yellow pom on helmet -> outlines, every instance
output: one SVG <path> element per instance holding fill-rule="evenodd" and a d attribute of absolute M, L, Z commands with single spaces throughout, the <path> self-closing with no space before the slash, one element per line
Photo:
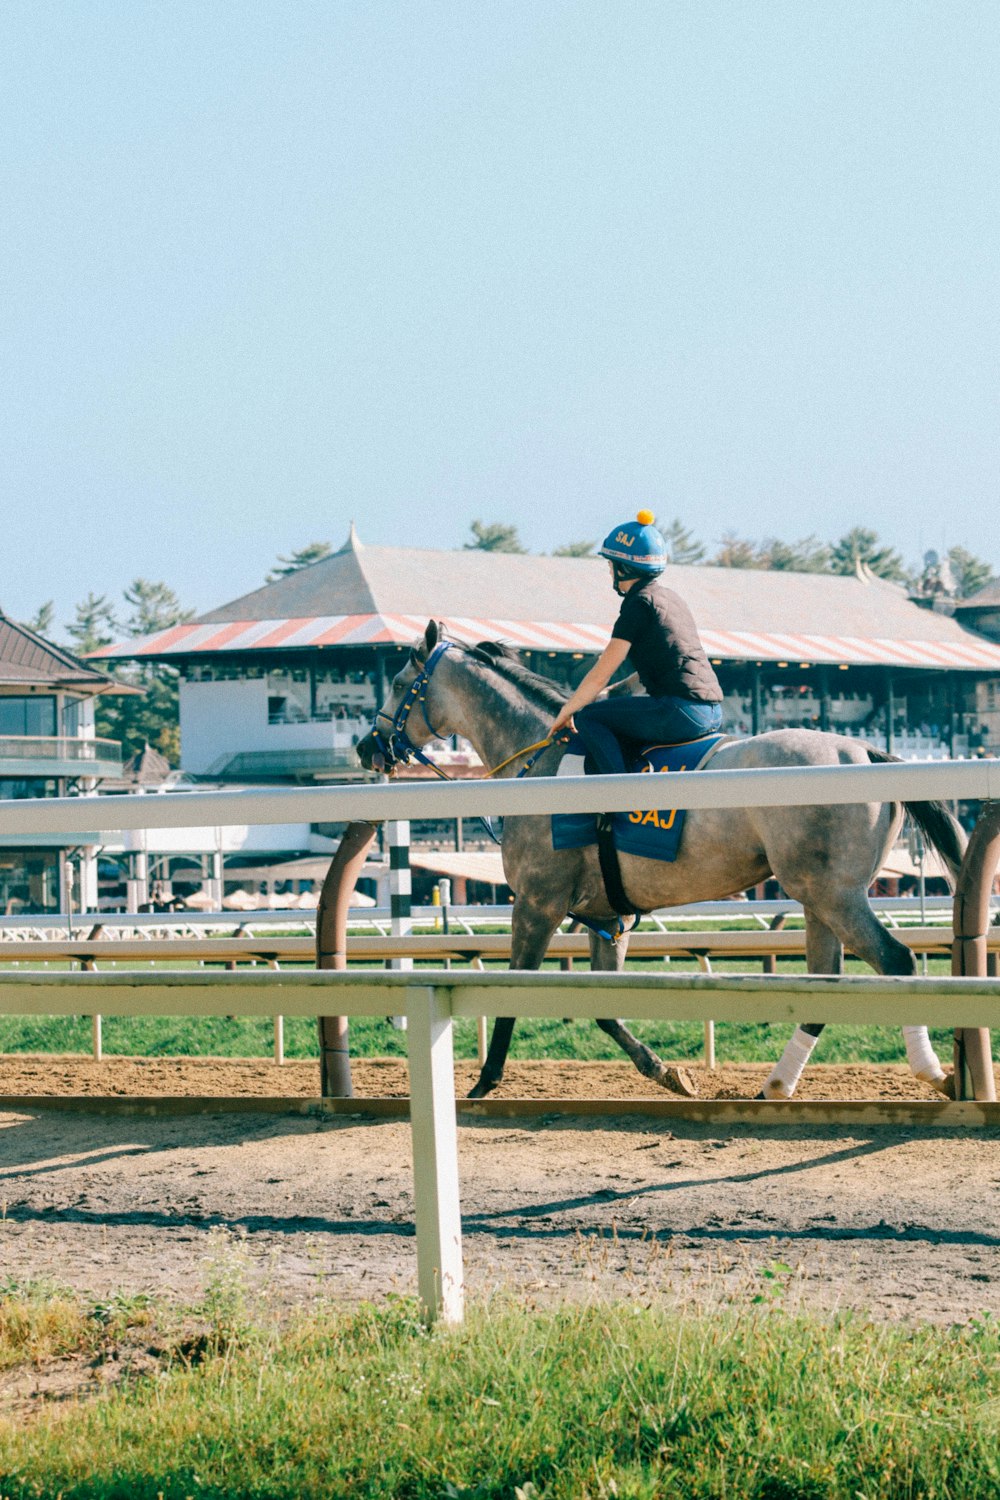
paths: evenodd
<path fill-rule="evenodd" d="M 653 576 L 661 572 L 667 561 L 666 543 L 655 525 L 655 515 L 645 508 L 637 513 L 636 522 L 626 522 L 614 529 L 605 539 L 599 554 L 637 575 Z"/>

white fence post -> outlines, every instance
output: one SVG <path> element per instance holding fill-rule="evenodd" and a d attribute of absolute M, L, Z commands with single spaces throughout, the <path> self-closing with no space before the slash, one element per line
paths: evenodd
<path fill-rule="evenodd" d="M 430 986 L 407 987 L 408 1051 L 411 1099 L 410 1104 L 419 1295 L 427 1319 L 455 1323 L 463 1318 L 464 1298 L 453 1050 L 453 1027 L 449 994 Z"/>
<path fill-rule="evenodd" d="M 402 819 L 387 823 L 386 835 L 389 858 L 390 932 L 395 937 L 408 936 L 412 930 L 412 878 L 410 864 L 410 822 Z M 401 957 L 388 960 L 389 970 L 408 971 L 413 967 L 412 957 Z M 392 1023 L 397 1029 L 406 1030 L 406 1017 L 392 1016 Z"/>

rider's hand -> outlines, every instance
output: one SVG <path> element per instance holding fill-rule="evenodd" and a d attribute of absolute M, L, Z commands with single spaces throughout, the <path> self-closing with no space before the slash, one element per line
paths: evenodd
<path fill-rule="evenodd" d="M 571 712 L 564 708 L 553 721 L 549 729 L 549 736 L 553 737 L 562 729 L 567 726 L 573 728 L 573 717 Z"/>

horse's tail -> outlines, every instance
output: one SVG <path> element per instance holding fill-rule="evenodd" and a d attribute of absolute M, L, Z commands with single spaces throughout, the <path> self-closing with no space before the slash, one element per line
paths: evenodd
<path fill-rule="evenodd" d="M 967 835 L 959 822 L 951 813 L 945 803 L 938 801 L 905 802 L 905 810 L 924 836 L 928 844 L 943 860 L 951 876 L 953 885 L 957 883 L 958 875 L 967 841 Z M 901 763 L 901 758 L 887 753 L 870 746 L 865 746 L 870 761 L 876 764 Z"/>

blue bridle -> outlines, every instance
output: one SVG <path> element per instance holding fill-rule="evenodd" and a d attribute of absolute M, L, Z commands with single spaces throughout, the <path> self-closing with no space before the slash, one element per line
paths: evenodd
<path fill-rule="evenodd" d="M 435 646 L 406 692 L 391 721 L 391 727 L 386 735 L 379 727 L 379 719 L 390 719 L 381 709 L 376 712 L 371 731 L 376 749 L 383 756 L 386 771 L 400 763 L 405 764 L 414 759 L 427 766 L 437 769 L 420 748 L 414 745 L 407 735 L 406 727 L 411 711 L 418 705 L 433 738 L 441 737 L 429 719 L 426 704 L 426 695 L 431 676 L 445 652 L 450 649 L 452 642 L 442 641 Z"/>
<path fill-rule="evenodd" d="M 390 723 L 391 727 L 386 736 L 378 726 L 379 719 L 390 719 L 381 709 L 376 711 L 371 732 L 376 749 L 385 761 L 384 769 L 389 772 L 397 763 L 405 764 L 414 759 L 432 770 L 436 775 L 449 779 L 407 736 L 406 727 L 410 714 L 418 704 L 432 737 L 441 738 L 431 722 L 426 708 L 426 698 L 429 682 L 439 662 L 452 643 L 443 640 L 435 646 L 406 692 Z M 595 921 L 571 911 L 569 917 L 613 942 L 614 936 Z M 522 777 L 528 774 L 547 746 L 548 742 L 538 747 L 517 776 Z M 481 815 L 479 820 L 495 843 L 502 843 L 490 818 Z M 618 916 L 618 936 L 624 931 L 624 924 Z"/>

